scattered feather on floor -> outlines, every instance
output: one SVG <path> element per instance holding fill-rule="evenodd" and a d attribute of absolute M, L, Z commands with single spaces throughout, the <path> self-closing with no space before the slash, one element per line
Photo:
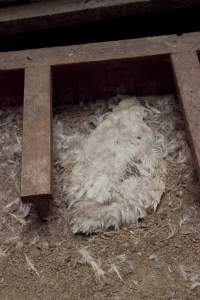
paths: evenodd
<path fill-rule="evenodd" d="M 22 225 L 26 225 L 26 221 L 23 219 L 12 213 L 10 213 L 8 214 L 12 217 Z"/>
<path fill-rule="evenodd" d="M 177 270 L 179 274 L 184 281 L 187 281 L 191 283 L 190 285 L 190 289 L 193 290 L 199 287 L 200 287 L 200 273 L 193 270 L 192 268 L 181 264 L 181 265 L 178 266 Z"/>
<path fill-rule="evenodd" d="M 40 274 L 34 265 L 31 261 L 29 257 L 26 255 L 25 256 L 28 268 L 32 270 L 34 273 L 35 271 L 35 273 L 40 279 Z"/>
<path fill-rule="evenodd" d="M 169 228 L 169 233 L 167 239 L 170 239 L 174 237 L 177 231 L 177 228 L 175 224 L 169 223 L 168 222 Z"/>
<path fill-rule="evenodd" d="M 118 268 L 117 268 L 116 264 L 112 263 L 110 268 L 109 272 L 113 272 L 116 273 L 117 276 L 123 283 L 124 281 L 120 273 Z"/>
<path fill-rule="evenodd" d="M 126 255 L 124 254 L 123 254 L 116 256 L 115 259 L 116 264 L 120 265 L 124 264 L 122 265 L 126 265 L 126 267 L 128 267 L 130 271 L 134 271 L 134 265 L 132 259 Z"/>
<path fill-rule="evenodd" d="M 84 247 L 80 249 L 79 254 L 80 254 L 79 263 L 84 264 L 86 264 L 90 266 L 94 272 L 96 277 L 100 280 L 104 277 L 105 273 L 103 269 L 100 266 L 90 254 L 88 250 Z"/>

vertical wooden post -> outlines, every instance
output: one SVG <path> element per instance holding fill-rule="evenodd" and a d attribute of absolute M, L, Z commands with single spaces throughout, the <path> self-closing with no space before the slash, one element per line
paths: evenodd
<path fill-rule="evenodd" d="M 199 176 L 200 179 L 200 65 L 198 57 L 196 52 L 190 52 L 184 53 L 171 54 L 171 58 L 176 80 L 177 88 L 182 104 L 187 126 L 190 136 L 193 149 L 197 163 Z"/>
<path fill-rule="evenodd" d="M 52 111 L 51 88 L 51 70 L 49 66 L 33 66 L 25 69 L 24 105 L 23 120 L 23 131 L 22 154 L 21 186 L 21 197 L 23 202 L 32 202 L 39 208 L 41 213 L 44 214 L 48 208 L 49 201 L 52 196 Z"/>

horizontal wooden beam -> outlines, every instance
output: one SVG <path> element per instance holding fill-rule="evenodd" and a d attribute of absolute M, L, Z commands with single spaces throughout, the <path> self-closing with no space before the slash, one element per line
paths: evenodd
<path fill-rule="evenodd" d="M 147 38 L 143 38 L 128 40 L 109 42 L 87 44 L 71 46 L 47 48 L 39 49 L 0 53 L 0 70 L 5 70 L 20 69 L 29 66 L 51 65 L 49 66 L 58 65 L 84 63 L 121 59 L 168 54 L 173 54 L 184 51 L 200 50 L 200 33 L 196 32 L 197 33 L 191 33 L 180 36 L 173 35 Z"/>
<path fill-rule="evenodd" d="M 41 1 L 38 3 L 32 3 L 28 5 L 27 4 L 20 7 L 13 7 L 5 8 L 0 10 L 0 35 L 4 35 L 28 32 L 53 28 L 64 26 L 68 26 L 76 24 L 81 24 L 101 20 L 109 19 L 119 17 L 141 14 L 152 12 L 188 7 L 199 5 L 199 0 L 161 0 L 157 1 L 151 0 L 106 0 L 96 1 L 92 0 L 88 1 L 81 1 L 73 0 L 69 1 L 63 0 L 58 0 L 56 1 Z"/>
<path fill-rule="evenodd" d="M 192 52 L 175 54 L 171 56 L 177 87 L 178 92 L 182 105 L 187 127 L 188 129 L 191 140 L 191 145 L 193 149 L 195 156 L 197 164 L 197 168 L 200 176 L 200 65 L 198 57 L 196 52 Z"/>
<path fill-rule="evenodd" d="M 41 205 L 46 208 L 47 202 L 52 198 L 52 116 L 51 93 L 51 76 L 50 67 L 42 66 L 40 67 L 30 67 L 26 68 L 25 73 L 24 105 L 23 120 L 23 133 L 22 156 L 21 185 L 21 197 L 24 202 L 31 202 L 37 205 Z"/>

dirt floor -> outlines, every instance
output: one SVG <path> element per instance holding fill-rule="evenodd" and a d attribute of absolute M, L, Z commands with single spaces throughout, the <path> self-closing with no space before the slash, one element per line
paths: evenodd
<path fill-rule="evenodd" d="M 156 212 L 147 216 L 144 220 L 140 220 L 138 224 L 123 228 L 118 232 L 111 231 L 90 236 L 74 235 L 70 232 L 67 216 L 67 205 L 62 187 L 62 180 L 63 168 L 58 151 L 63 153 L 67 151 L 62 140 L 59 145 L 59 136 L 55 136 L 54 186 L 55 192 L 55 198 L 52 204 L 51 213 L 45 221 L 40 221 L 32 208 L 22 206 L 19 200 L 20 160 L 21 150 L 22 114 L 19 109 L 1 109 L 0 114 L 0 200 L 1 207 L 0 218 L 0 299 L 24 299 L 29 300 L 72 299 L 108 299 L 112 300 L 143 299 L 154 300 L 159 299 L 181 300 L 200 299 L 200 257 L 199 253 L 200 245 L 200 214 L 199 189 L 196 175 L 193 167 L 192 156 L 188 151 L 187 163 L 174 153 L 168 163 L 168 175 L 166 192 Z M 89 132 L 94 127 L 93 117 L 98 105 L 80 105 L 55 110 L 54 125 L 66 127 L 73 132 L 80 131 Z M 90 265 L 86 264 L 81 260 L 79 251 L 85 247 L 104 272 L 104 276 L 99 279 Z M 169 113 L 178 116 L 177 130 L 183 134 L 183 124 L 177 103 L 173 102 Z M 189 151 L 185 140 L 179 149 Z M 108 108 L 100 105 L 100 114 Z"/>

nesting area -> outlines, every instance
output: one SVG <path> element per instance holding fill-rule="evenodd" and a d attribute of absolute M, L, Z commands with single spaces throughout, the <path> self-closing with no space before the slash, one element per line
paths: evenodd
<path fill-rule="evenodd" d="M 174 98 L 169 96 L 150 105 L 153 99 L 137 99 L 133 97 L 118 97 L 111 98 L 107 103 L 99 101 L 90 105 L 90 113 L 87 107 L 83 106 L 84 116 L 87 115 L 87 120 L 82 120 L 78 125 L 82 128 L 73 128 L 77 121 L 69 119 L 70 123 L 66 129 L 66 122 L 57 121 L 55 128 L 56 141 L 55 145 L 63 171 L 62 175 L 66 201 L 69 206 L 69 217 L 73 232 L 90 234 L 108 229 L 118 230 L 121 226 L 133 224 L 155 210 L 167 189 L 172 189 L 167 186 L 170 176 L 168 169 L 172 168 L 171 163 L 172 158 L 184 168 L 188 157 L 188 145 L 182 145 L 185 140 L 185 133 L 180 129 L 180 122 L 177 117 L 172 115 Z M 177 172 L 183 176 L 191 176 L 181 169 Z M 165 103 L 163 111 L 163 100 Z"/>
<path fill-rule="evenodd" d="M 150 97 L 136 98 L 132 96 L 117 96 L 107 100 L 99 100 L 54 109 L 54 196 L 50 213 L 46 220 L 41 223 L 32 207 L 21 204 L 19 197 L 22 121 L 22 109 L 1 109 L 0 132 L 1 136 L 0 167 L 0 196 L 1 201 L 0 224 L 0 299 L 6 299 L 120 299 L 155 299 L 198 299 L 200 295 L 200 273 L 199 246 L 200 242 L 198 233 L 200 229 L 199 196 L 199 188 L 193 164 L 193 158 L 189 147 L 179 106 L 174 96 Z M 76 224 L 85 224 L 85 218 L 81 219 L 83 212 L 76 214 L 78 204 L 74 181 L 80 168 L 84 172 L 83 187 L 85 189 L 84 181 L 91 171 L 85 170 L 81 164 L 76 165 L 85 147 L 90 147 L 91 136 L 96 137 L 96 132 L 106 120 L 110 120 L 115 112 L 119 112 L 122 107 L 126 110 L 127 105 L 130 110 L 142 112 L 142 128 L 154 138 L 150 140 L 156 159 L 163 168 L 161 189 L 154 206 L 147 205 L 142 211 L 143 215 L 134 214 L 132 219 L 119 219 L 116 227 L 111 222 L 94 228 L 100 233 L 89 235 L 74 235 Z M 132 176 L 137 179 L 146 168 L 132 158 L 126 165 L 120 155 L 125 171 L 119 176 L 121 184 Z M 104 215 L 99 214 L 99 207 L 91 206 L 90 200 L 83 198 L 86 204 L 86 209 L 90 208 L 90 216 L 95 221 L 97 216 L 101 219 Z M 136 186 L 137 197 L 130 198 L 131 194 L 126 198 L 122 188 L 124 205 L 127 200 L 138 202 L 140 193 L 144 193 L 141 187 L 138 191 Z M 120 205 L 121 198 L 115 196 L 106 203 L 107 207 L 116 201 Z M 148 189 L 153 187 L 154 181 L 150 181 L 149 185 L 145 186 L 146 200 L 148 195 Z M 99 195 L 106 195 L 108 191 L 103 184 Z M 98 141 L 99 149 L 104 151 L 103 144 Z M 149 146 L 148 151 L 148 167 L 151 153 Z M 123 142 L 118 149 L 123 153 Z M 93 197 L 94 202 L 104 200 Z M 119 166 L 112 162 L 117 172 Z M 112 181 L 112 191 L 116 188 Z M 125 128 L 121 119 L 120 124 Z M 91 155 L 88 149 L 86 154 Z M 134 162 L 134 166 L 129 162 Z"/>

